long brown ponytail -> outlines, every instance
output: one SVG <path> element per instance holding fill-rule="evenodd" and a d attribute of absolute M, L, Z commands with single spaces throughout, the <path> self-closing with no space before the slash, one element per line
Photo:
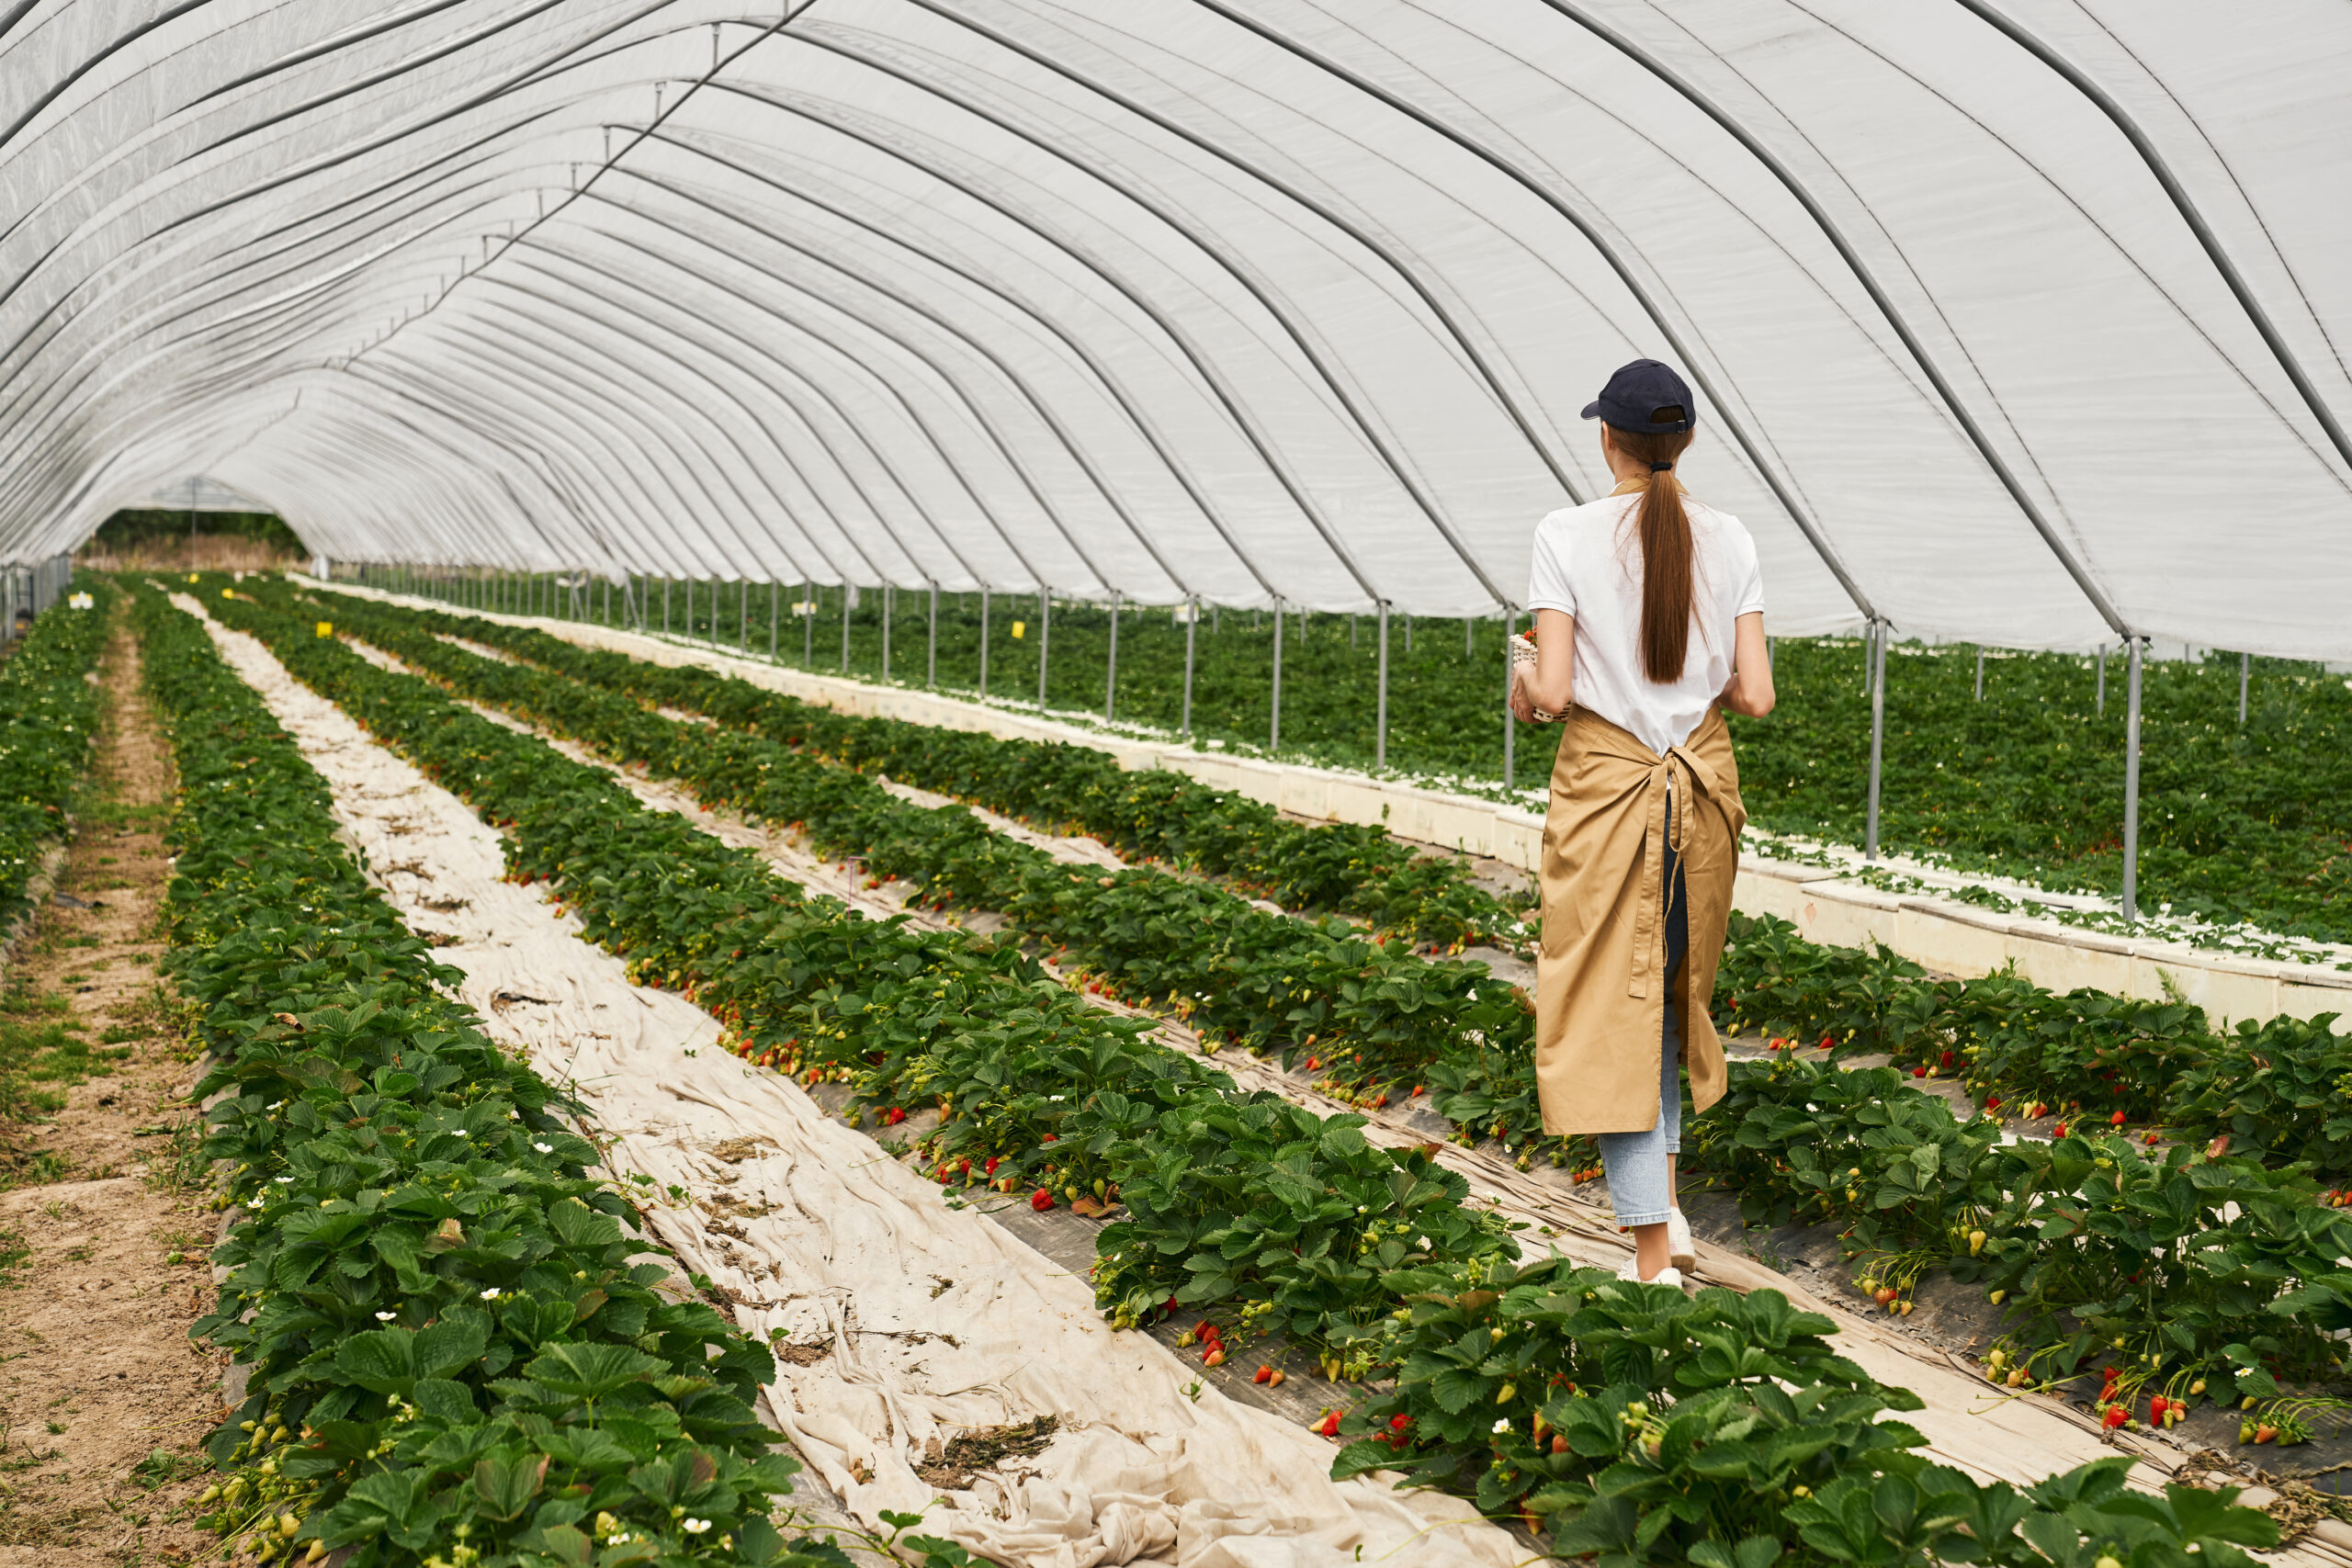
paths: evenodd
<path fill-rule="evenodd" d="M 1643 562 L 1643 600 L 1639 638 L 1642 668 L 1651 682 L 1668 683 L 1680 680 L 1684 668 L 1695 593 L 1694 544 L 1689 517 L 1672 468 L 1694 437 L 1693 430 L 1664 434 L 1641 434 L 1610 426 L 1609 434 L 1617 450 L 1650 468 L 1647 488 L 1639 500 L 1636 529 Z"/>

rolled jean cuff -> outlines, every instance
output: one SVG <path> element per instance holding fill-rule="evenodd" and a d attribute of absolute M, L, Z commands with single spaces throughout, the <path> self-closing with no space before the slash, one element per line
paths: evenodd
<path fill-rule="evenodd" d="M 1616 1222 L 1623 1227 L 1631 1227 L 1652 1224 L 1663 1224 L 1668 1223 L 1670 1211 L 1662 1210 L 1652 1213 L 1628 1215 L 1619 1214 Z"/>

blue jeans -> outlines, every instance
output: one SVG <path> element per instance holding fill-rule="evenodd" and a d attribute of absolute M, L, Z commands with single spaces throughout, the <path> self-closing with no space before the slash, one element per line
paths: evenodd
<path fill-rule="evenodd" d="M 1679 1155 L 1682 1090 L 1679 1068 L 1680 1028 L 1674 1000 L 1688 947 L 1688 903 L 1678 855 L 1671 846 L 1671 796 L 1668 810 L 1668 842 L 1664 858 L 1668 1000 L 1665 1006 L 1660 1055 L 1659 1118 L 1656 1126 L 1645 1132 L 1597 1135 L 1617 1223 L 1628 1226 L 1666 1223 L 1672 1204 L 1667 1169 L 1668 1156 Z"/>
<path fill-rule="evenodd" d="M 1680 1042 L 1677 1011 L 1670 1002 L 1666 1009 L 1661 1050 L 1660 1112 L 1657 1124 L 1647 1132 L 1598 1134 L 1598 1138 L 1617 1223 L 1627 1226 L 1666 1223 L 1671 1205 L 1668 1178 L 1668 1156 L 1679 1154 L 1682 1092 L 1679 1056 Z"/>

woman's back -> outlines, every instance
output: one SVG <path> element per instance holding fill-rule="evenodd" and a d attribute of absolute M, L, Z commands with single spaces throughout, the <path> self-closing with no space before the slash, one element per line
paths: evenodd
<path fill-rule="evenodd" d="M 1662 683 L 1648 679 L 1641 656 L 1644 566 L 1634 525 L 1644 492 L 1621 487 L 1620 492 L 1545 515 L 1536 529 L 1529 604 L 1532 610 L 1554 609 L 1574 617 L 1574 694 L 1577 705 L 1616 724 L 1659 755 L 1689 739 L 1733 674 L 1736 623 L 1739 615 L 1762 610 L 1760 570 L 1753 538 L 1735 516 L 1687 499 L 1693 566 L 1690 637 L 1679 679 Z"/>

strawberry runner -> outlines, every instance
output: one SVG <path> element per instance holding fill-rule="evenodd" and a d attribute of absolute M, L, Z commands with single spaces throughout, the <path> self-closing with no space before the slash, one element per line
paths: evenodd
<path fill-rule="evenodd" d="M 253 684 L 334 790 L 336 811 L 395 906 L 468 977 L 459 990 L 492 1034 L 588 1100 L 609 1169 L 641 1194 L 649 1227 L 732 1298 L 743 1326 L 793 1347 L 767 1396 L 775 1418 L 812 1468 L 869 1529 L 886 1510 L 925 1513 L 923 1529 L 1019 1568 L 1135 1563 L 1195 1568 L 1300 1568 L 1381 1561 L 1501 1568 L 1524 1552 L 1457 1498 L 1396 1492 L 1374 1478 L 1332 1483 L 1329 1443 L 1200 1384 L 1156 1341 L 1104 1325 L 1088 1288 L 979 1215 L 947 1210 L 938 1190 L 823 1111 L 789 1079 L 752 1070 L 718 1049 L 719 1024 L 682 997 L 629 984 L 623 966 L 529 889 L 506 882 L 498 837 L 461 802 L 373 740 L 336 707 L 300 686 L 251 637 L 212 626 L 223 657 Z M 957 1434 L 1028 1421 L 1045 1414 L 1059 1424 L 1049 1446 L 1009 1472 L 982 1472 L 951 1491 L 915 1473 Z"/>

